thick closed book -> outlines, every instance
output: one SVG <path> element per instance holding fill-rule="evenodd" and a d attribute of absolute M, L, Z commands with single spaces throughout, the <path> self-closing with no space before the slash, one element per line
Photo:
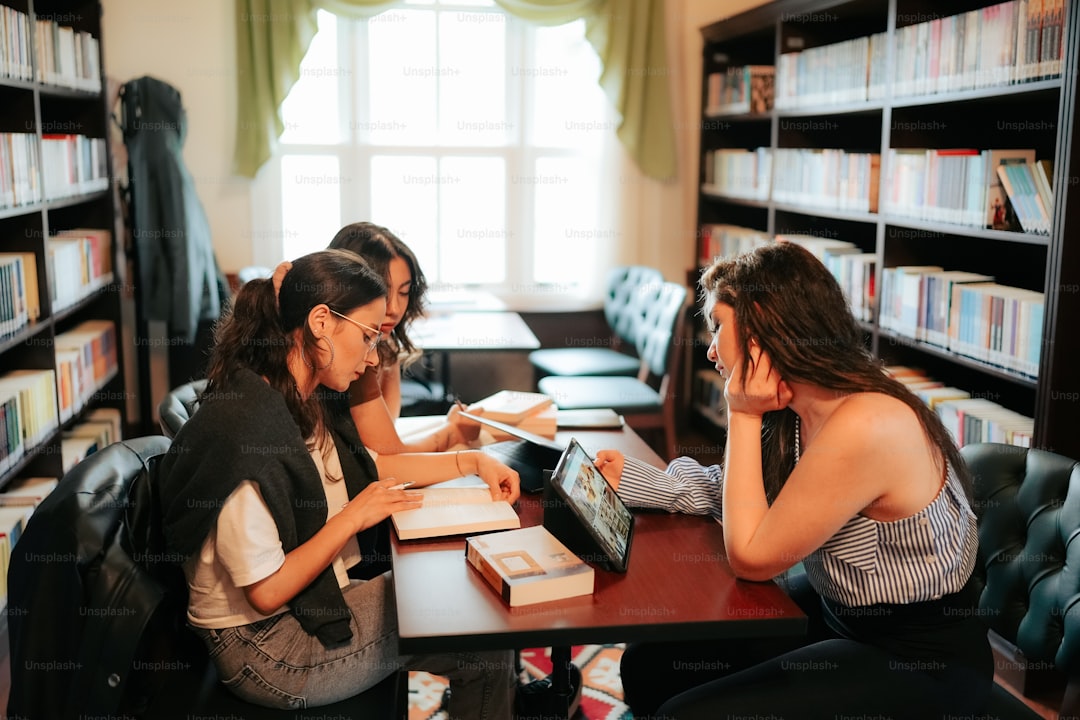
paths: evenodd
<path fill-rule="evenodd" d="M 405 540 L 486 532 L 519 528 L 520 520 L 512 505 L 505 501 L 493 501 L 488 486 L 472 486 L 428 487 L 417 490 L 424 495 L 422 507 L 392 513 L 391 518 L 399 538 Z"/>
<path fill-rule="evenodd" d="M 539 412 L 553 404 L 553 399 L 545 394 L 525 391 L 504 390 L 498 392 L 471 405 L 470 409 L 482 409 L 484 417 L 501 422 L 512 424 L 519 424 L 530 415 Z"/>
<path fill-rule="evenodd" d="M 503 598 L 512 607 L 592 594 L 595 574 L 593 568 L 573 553 L 542 525 L 466 538 L 466 559 Z"/>

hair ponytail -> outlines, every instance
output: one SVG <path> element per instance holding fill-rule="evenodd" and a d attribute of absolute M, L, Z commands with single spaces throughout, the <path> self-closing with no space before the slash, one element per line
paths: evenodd
<path fill-rule="evenodd" d="M 226 385 L 233 374 L 242 369 L 247 369 L 265 378 L 270 385 L 281 394 L 305 438 L 310 438 L 315 430 L 323 426 L 323 409 L 317 392 L 305 399 L 301 397 L 288 363 L 289 356 L 298 341 L 310 356 L 315 352 L 317 341 L 307 323 L 308 314 L 316 305 L 325 304 L 337 312 L 347 313 L 386 295 L 386 285 L 357 254 L 341 250 L 323 250 L 297 259 L 284 278 L 277 294 L 270 279 L 251 280 L 243 285 L 231 307 L 215 328 L 213 349 L 209 366 L 207 395 Z"/>

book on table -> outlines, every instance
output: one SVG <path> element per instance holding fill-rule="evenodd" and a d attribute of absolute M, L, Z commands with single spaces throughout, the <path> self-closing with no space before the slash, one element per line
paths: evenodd
<path fill-rule="evenodd" d="M 527 417 L 543 410 L 553 404 L 553 399 L 549 396 L 541 393 L 511 390 L 502 390 L 470 405 L 470 410 L 474 411 L 480 408 L 485 417 L 496 421 L 515 425 L 524 421 Z"/>
<path fill-rule="evenodd" d="M 466 538 L 466 561 L 478 570 L 489 585 L 512 607 L 593 594 L 595 573 L 592 567 L 573 553 L 542 525 Z"/>
<path fill-rule="evenodd" d="M 391 519 L 400 540 L 407 540 L 486 532 L 519 528 L 520 520 L 513 506 L 505 501 L 492 499 L 489 487 L 483 484 L 478 476 L 467 476 L 415 490 L 424 496 L 421 507 L 392 513 Z"/>

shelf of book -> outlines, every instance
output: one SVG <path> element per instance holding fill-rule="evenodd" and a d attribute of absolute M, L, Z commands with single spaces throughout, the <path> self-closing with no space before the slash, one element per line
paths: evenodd
<path fill-rule="evenodd" d="M 56 478 L 105 438 L 118 439 L 124 425 L 123 350 L 118 344 L 122 321 L 122 280 L 126 268 L 121 240 L 113 237 L 117 215 L 108 150 L 109 108 L 105 93 L 100 44 L 101 5 L 83 0 L 0 0 L 0 363 L 5 368 L 0 374 L 0 490 L 27 474 Z M 90 442 L 80 440 L 98 426 L 109 427 Z"/>
<path fill-rule="evenodd" d="M 1034 430 L 1016 438 L 1080 458 L 1080 437 L 1066 430 L 1078 413 L 1080 371 L 1074 363 L 1080 340 L 1070 327 L 1080 308 L 1080 249 L 1068 239 L 1080 232 L 1080 208 L 1070 208 L 1067 195 L 1080 173 L 1076 116 L 1080 13 L 1062 0 L 967 0 L 946 10 L 917 0 L 778 0 L 703 28 L 702 107 L 711 108 L 718 74 L 740 76 L 742 66 L 775 65 L 773 97 L 747 98 L 766 111 L 754 114 L 753 132 L 733 120 L 728 131 L 701 131 L 696 267 L 780 236 L 837 242 L 821 256 L 847 291 L 871 349 L 887 363 L 921 363 L 976 398 L 995 397 L 1007 410 L 1030 418 Z M 965 317 L 996 333 L 986 346 L 969 345 L 959 352 L 946 343 L 934 344 L 883 324 L 878 305 L 885 275 L 903 266 L 926 266 L 947 275 L 963 271 L 987 275 L 994 289 L 986 292 L 985 318 Z M 868 153 L 880 157 L 880 177 L 870 185 L 871 212 L 853 209 L 846 158 Z M 732 197 L 729 189 L 753 186 L 754 199 Z M 688 375 L 707 368 L 704 358 L 695 358 Z M 690 400 L 693 415 L 709 417 Z M 705 119 L 727 119 L 710 110 Z"/>

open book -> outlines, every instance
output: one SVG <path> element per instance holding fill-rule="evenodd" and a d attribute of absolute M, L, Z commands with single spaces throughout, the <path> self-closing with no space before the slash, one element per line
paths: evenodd
<path fill-rule="evenodd" d="M 476 476 L 462 478 L 416 490 L 424 495 L 422 507 L 393 513 L 391 518 L 399 538 L 403 540 L 476 533 L 520 528 L 520 520 L 512 505 L 505 501 L 493 501 L 488 487 Z"/>

